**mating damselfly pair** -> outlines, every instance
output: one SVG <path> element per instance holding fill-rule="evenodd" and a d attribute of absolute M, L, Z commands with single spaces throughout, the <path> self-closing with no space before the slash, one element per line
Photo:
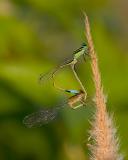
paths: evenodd
<path fill-rule="evenodd" d="M 80 48 L 79 48 L 73 52 L 72 58 L 68 60 L 61 65 L 60 65 L 57 67 L 52 71 L 46 74 L 41 74 L 39 79 L 41 82 L 50 78 L 51 79 L 53 80 L 53 84 L 56 88 L 72 94 L 72 96 L 68 98 L 67 102 L 63 105 L 61 105 L 57 107 L 49 109 L 43 109 L 41 110 L 28 115 L 24 118 L 23 122 L 26 126 L 30 128 L 33 127 L 41 126 L 41 125 L 49 123 L 51 121 L 56 118 L 57 114 L 59 109 L 63 108 L 66 104 L 73 109 L 75 109 L 85 105 L 86 101 L 87 94 L 85 89 L 77 74 L 75 68 L 76 63 L 77 65 L 78 60 L 82 55 L 84 59 L 88 56 L 88 48 L 86 44 L 84 43 L 83 43 Z M 55 75 L 58 71 L 66 66 L 70 66 L 72 70 L 75 77 L 79 84 L 81 89 L 77 90 L 71 89 L 63 89 L 57 86 L 54 79 Z"/>

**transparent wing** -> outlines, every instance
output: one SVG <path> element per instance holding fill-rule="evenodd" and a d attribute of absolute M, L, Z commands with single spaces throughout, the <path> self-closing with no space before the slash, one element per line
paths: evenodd
<path fill-rule="evenodd" d="M 48 72 L 44 74 L 45 73 L 41 73 L 39 77 L 39 83 L 41 83 L 46 82 L 52 78 L 57 71 L 59 71 L 60 67 L 59 66 L 55 68 Z"/>
<path fill-rule="evenodd" d="M 30 128 L 35 127 L 39 127 L 43 125 L 48 123 L 56 118 L 57 114 L 58 113 L 56 108 L 52 109 L 41 110 L 28 115 L 23 119 L 23 123 L 24 123 L 26 127 Z"/>
<path fill-rule="evenodd" d="M 67 105 L 67 100 L 65 101 L 54 108 L 43 109 L 28 115 L 24 117 L 23 122 L 24 125 L 29 128 L 35 127 L 39 127 L 43 125 L 48 123 L 53 120 L 57 117 L 58 111 L 59 110 L 67 106 L 66 103 Z"/>
<path fill-rule="evenodd" d="M 56 67 L 50 71 L 44 74 L 45 73 L 41 73 L 39 79 L 40 84 L 41 83 L 51 79 L 56 73 L 57 72 L 61 69 L 69 65 L 70 65 L 71 61 L 72 63 L 72 58 L 67 58 L 69 59 L 65 60 L 66 61 Z"/>

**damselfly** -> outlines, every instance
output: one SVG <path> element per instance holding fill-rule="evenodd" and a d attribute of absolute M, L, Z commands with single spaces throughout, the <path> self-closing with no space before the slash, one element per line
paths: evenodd
<path fill-rule="evenodd" d="M 74 90 L 70 89 L 72 90 L 65 90 L 65 92 L 71 93 L 74 95 L 70 97 L 65 104 L 62 105 L 54 108 L 47 109 L 43 109 L 28 115 L 23 119 L 23 123 L 27 126 L 26 127 L 30 128 L 35 127 L 39 127 L 50 122 L 51 121 L 55 119 L 58 113 L 58 110 L 65 107 L 68 104 L 70 108 L 74 109 L 78 108 L 82 106 L 84 106 L 85 102 L 85 95 L 84 91 L 80 90 Z"/>
<path fill-rule="evenodd" d="M 75 71 L 74 65 L 75 67 L 75 65 L 78 61 L 78 60 L 82 55 L 85 61 L 86 56 L 89 55 L 88 52 L 88 48 L 86 44 L 84 42 L 81 46 L 81 47 L 74 51 L 71 59 L 69 59 L 61 65 L 58 66 L 50 72 L 49 72 L 45 74 L 40 74 L 39 81 L 41 82 L 48 79 L 52 78 L 56 73 L 57 72 L 61 69 L 67 66 L 71 66 Z"/>
<path fill-rule="evenodd" d="M 75 69 L 75 65 L 80 57 L 83 56 L 85 60 L 86 55 L 88 55 L 88 48 L 86 44 L 84 42 L 81 47 L 75 51 L 74 51 L 72 59 L 67 61 L 68 62 L 63 62 L 65 63 L 57 67 L 50 72 L 45 74 L 41 74 L 40 77 L 40 81 L 46 80 L 50 78 L 52 78 L 53 80 L 53 84 L 55 87 L 54 83 L 54 77 L 57 71 L 58 71 L 63 68 L 67 66 L 70 66 L 76 79 L 79 84 L 85 95 L 85 99 L 87 95 L 87 94 L 85 89 L 82 83 L 77 74 Z M 59 86 L 58 89 L 60 89 Z"/>
<path fill-rule="evenodd" d="M 77 74 L 75 70 L 75 65 L 80 57 L 82 56 L 85 58 L 86 55 L 88 55 L 88 48 L 86 44 L 84 42 L 81 47 L 74 52 L 72 59 L 65 62 L 61 65 L 55 68 L 54 70 L 47 74 L 41 74 L 40 78 L 40 82 L 41 81 L 48 78 L 53 78 L 53 83 L 54 87 L 55 87 L 66 92 L 74 94 L 68 99 L 66 103 L 60 106 L 50 109 L 41 110 L 33 113 L 29 115 L 24 118 L 23 122 L 26 126 L 30 128 L 33 127 L 38 127 L 48 123 L 56 118 L 58 111 L 58 110 L 62 108 L 68 104 L 70 108 L 75 109 L 80 107 L 84 105 L 86 100 L 87 94 L 85 89 Z M 74 74 L 76 79 L 79 83 L 81 87 L 81 89 L 79 90 L 75 90 L 69 89 L 69 90 L 58 87 L 55 83 L 54 77 L 55 73 L 66 66 L 70 66 Z"/>

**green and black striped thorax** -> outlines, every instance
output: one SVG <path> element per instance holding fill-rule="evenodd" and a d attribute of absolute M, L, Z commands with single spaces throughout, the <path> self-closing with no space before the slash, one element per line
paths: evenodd
<path fill-rule="evenodd" d="M 81 47 L 74 51 L 73 56 L 74 54 L 74 59 L 78 59 L 79 57 L 83 55 L 83 56 L 88 55 L 88 47 L 84 42 L 81 46 Z"/>

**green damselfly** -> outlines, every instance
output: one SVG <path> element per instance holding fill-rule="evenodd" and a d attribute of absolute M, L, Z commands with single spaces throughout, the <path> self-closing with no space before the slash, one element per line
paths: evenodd
<path fill-rule="evenodd" d="M 87 95 L 86 91 L 85 89 L 76 72 L 75 66 L 78 61 L 78 60 L 82 55 L 85 61 L 86 56 L 90 55 L 88 53 L 88 48 L 86 44 L 84 42 L 81 46 L 81 47 L 74 51 L 71 59 L 69 59 L 61 65 L 58 66 L 50 72 L 49 72 L 45 74 L 41 74 L 39 80 L 41 81 L 39 82 L 50 79 L 52 78 L 53 80 L 53 85 L 54 83 L 54 77 L 57 72 L 61 69 L 67 66 L 70 66 L 76 79 L 79 84 L 81 88 L 81 90 L 83 90 L 85 94 L 85 98 Z"/>
<path fill-rule="evenodd" d="M 40 74 L 39 81 L 41 82 L 48 79 L 52 78 L 56 73 L 57 72 L 61 69 L 62 69 L 67 66 L 71 66 L 73 70 L 74 69 L 75 71 L 75 67 L 74 67 L 76 63 L 77 63 L 79 58 L 80 58 L 82 55 L 85 61 L 86 56 L 90 55 L 88 53 L 88 48 L 86 44 L 84 43 L 83 43 L 80 48 L 79 48 L 73 52 L 72 57 L 72 58 L 67 60 L 67 61 L 62 64 L 58 66 L 50 72 L 49 72 L 45 74 Z"/>

